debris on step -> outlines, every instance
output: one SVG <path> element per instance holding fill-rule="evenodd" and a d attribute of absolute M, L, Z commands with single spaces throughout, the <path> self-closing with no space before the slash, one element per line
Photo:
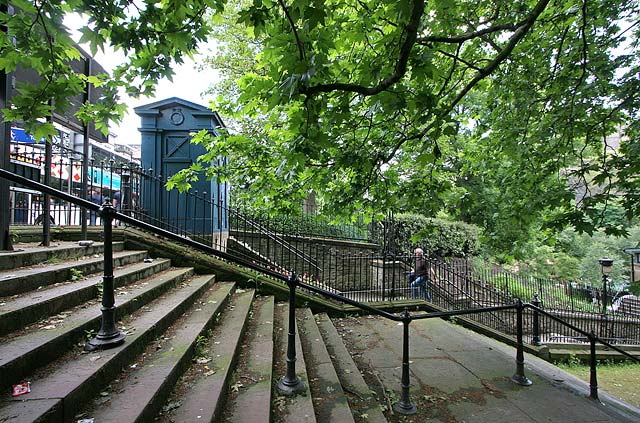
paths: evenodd
<path fill-rule="evenodd" d="M 15 397 L 30 393 L 31 391 L 30 382 L 25 382 L 13 385 L 12 392 L 12 396 Z"/>

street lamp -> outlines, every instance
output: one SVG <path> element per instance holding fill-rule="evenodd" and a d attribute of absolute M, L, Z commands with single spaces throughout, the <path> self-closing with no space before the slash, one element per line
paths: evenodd
<path fill-rule="evenodd" d="M 613 267 L 613 259 L 603 258 L 599 260 L 602 272 L 603 294 L 602 298 L 603 300 L 603 313 L 607 314 L 606 313 L 607 307 L 607 282 L 608 276 L 611 272 Z"/>

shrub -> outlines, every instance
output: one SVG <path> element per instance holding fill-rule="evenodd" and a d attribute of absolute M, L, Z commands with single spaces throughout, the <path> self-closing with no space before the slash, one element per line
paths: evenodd
<path fill-rule="evenodd" d="M 393 235 L 396 239 L 398 252 L 407 252 L 416 247 L 422 247 L 430 256 L 451 257 L 464 257 L 478 254 L 478 228 L 474 225 L 461 222 L 454 222 L 436 218 L 430 218 L 417 214 L 400 214 L 395 217 L 395 230 Z"/>

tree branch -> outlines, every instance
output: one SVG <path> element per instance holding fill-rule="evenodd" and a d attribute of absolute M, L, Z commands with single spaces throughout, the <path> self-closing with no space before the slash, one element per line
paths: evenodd
<path fill-rule="evenodd" d="M 478 71 L 476 75 L 460 92 L 456 97 L 446 108 L 440 115 L 440 117 L 450 112 L 466 95 L 476 84 L 496 70 L 500 64 L 508 58 L 519 41 L 525 36 L 529 29 L 533 26 L 537 19 L 549 4 L 550 0 L 540 0 L 528 16 L 522 22 L 511 37 L 506 45 L 496 57 L 485 67 Z"/>
<path fill-rule="evenodd" d="M 517 44 L 526 34 L 549 4 L 550 0 L 540 0 L 531 12 L 520 24 L 505 46 L 497 56 L 486 66 L 478 71 L 476 75 L 458 94 L 451 103 L 446 106 L 443 110 L 439 112 L 434 120 L 422 130 L 410 136 L 405 137 L 399 140 L 387 157 L 387 161 L 391 159 L 401 147 L 405 143 L 410 140 L 420 139 L 430 132 L 437 123 L 439 119 L 451 112 L 455 107 L 468 93 L 476 84 L 489 75 L 504 61 L 508 58 Z"/>
<path fill-rule="evenodd" d="M 406 74 L 408 60 L 412 49 L 416 42 L 419 25 L 424 12 L 425 4 L 424 0 L 413 0 L 412 14 L 406 26 L 405 30 L 406 36 L 400 48 L 400 53 L 393 73 L 383 80 L 377 86 L 371 87 L 366 87 L 362 85 L 347 83 L 336 83 L 324 84 L 308 87 L 303 87 L 301 92 L 307 96 L 312 97 L 320 93 L 326 93 L 336 91 L 352 92 L 367 96 L 371 96 L 379 93 L 385 90 L 400 80 Z"/>
<path fill-rule="evenodd" d="M 496 25 L 472 32 L 470 32 L 456 36 L 431 36 L 418 39 L 417 43 L 422 45 L 437 42 L 456 44 L 461 44 L 469 40 L 487 35 L 491 33 L 507 30 L 514 31 L 523 23 L 517 24 L 508 24 Z"/>
<path fill-rule="evenodd" d="M 289 13 L 288 9 L 284 4 L 283 0 L 278 0 L 278 2 L 282 8 L 288 21 L 294 35 L 299 53 L 299 57 L 302 62 L 305 58 L 305 53 L 303 44 L 300 38 L 296 27 L 290 14 Z"/>
<path fill-rule="evenodd" d="M 474 70 L 479 71 L 482 69 L 480 68 L 474 64 L 459 57 L 459 48 L 458 48 L 455 55 L 440 49 L 437 50 L 437 52 L 454 60 L 454 62 L 458 61 L 462 63 L 468 67 Z"/>
<path fill-rule="evenodd" d="M 454 74 L 455 70 L 457 66 L 459 56 L 462 45 L 463 44 L 459 44 L 456 48 L 456 54 L 450 54 L 444 51 L 439 50 L 440 53 L 444 55 L 453 59 L 453 62 L 449 73 L 442 85 L 437 95 L 440 97 L 450 82 Z"/>

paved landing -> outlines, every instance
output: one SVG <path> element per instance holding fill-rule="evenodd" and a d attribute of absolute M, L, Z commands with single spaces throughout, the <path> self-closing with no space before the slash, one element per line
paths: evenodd
<path fill-rule="evenodd" d="M 541 359 L 525 353 L 525 375 L 534 383 L 530 386 L 519 386 L 509 379 L 516 372 L 515 349 L 466 329 L 439 319 L 428 319 L 410 323 L 410 338 L 411 398 L 420 410 L 419 415 L 406 421 L 451 422 L 510 422 L 560 422 L 564 423 L 627 422 L 640 422 L 640 410 L 613 398 L 601 390 L 599 402 L 589 399 L 589 385 Z M 360 362 L 370 364 L 385 387 L 399 395 L 402 357 L 402 325 L 386 319 L 372 317 L 356 319 L 341 319 L 337 325 L 350 344 L 360 355 Z"/>

